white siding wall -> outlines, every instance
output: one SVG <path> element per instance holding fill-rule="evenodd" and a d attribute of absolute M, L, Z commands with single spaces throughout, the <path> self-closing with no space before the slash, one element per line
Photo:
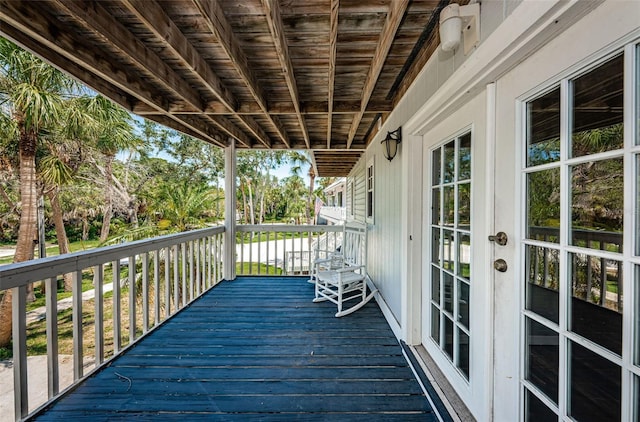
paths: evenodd
<path fill-rule="evenodd" d="M 365 222 L 365 200 L 366 194 L 365 171 L 365 162 L 361 159 L 351 172 L 350 176 L 353 180 L 353 188 L 355 197 L 353 201 L 354 209 L 351 213 L 350 205 L 352 201 L 348 197 L 348 219 L 352 218 L 356 221 Z"/>

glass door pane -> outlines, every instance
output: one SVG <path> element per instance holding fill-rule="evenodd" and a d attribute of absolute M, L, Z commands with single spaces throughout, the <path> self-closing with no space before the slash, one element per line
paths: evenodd
<path fill-rule="evenodd" d="M 443 353 L 460 372 L 465 379 L 469 379 L 470 369 L 470 302 L 472 277 L 471 256 L 471 132 L 448 141 L 431 152 L 431 181 L 428 194 L 431 199 L 431 264 L 431 313 L 430 336 Z"/>
<path fill-rule="evenodd" d="M 527 420 L 538 420 L 619 421 L 623 414 L 634 414 L 632 403 L 623 403 L 622 397 L 631 397 L 628 389 L 623 395 L 623 379 L 631 379 L 628 362 L 640 363 L 640 317 L 635 317 L 632 342 L 623 343 L 623 322 L 625 313 L 640 307 L 640 289 L 637 270 L 634 275 L 636 280 L 623 280 L 626 259 L 623 241 L 632 241 L 636 255 L 640 255 L 640 235 L 632 224 L 640 225 L 640 159 L 635 140 L 624 140 L 624 56 L 619 54 L 573 78 L 564 80 L 525 105 L 526 131 L 522 178 L 524 185 L 525 237 L 521 251 L 524 258 L 524 346 L 526 353 L 523 370 L 524 414 Z M 635 282 L 636 294 L 630 300 L 624 296 L 630 282 Z M 625 216 L 635 215 L 635 222 L 625 220 Z M 632 203 L 634 215 L 624 208 Z M 624 169 L 632 162 L 635 169 Z M 624 194 L 633 192 L 631 201 Z M 634 346 L 624 350 L 624 343 Z"/>

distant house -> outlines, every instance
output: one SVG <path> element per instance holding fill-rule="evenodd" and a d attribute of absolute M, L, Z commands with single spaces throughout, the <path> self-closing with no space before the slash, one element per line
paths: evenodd
<path fill-rule="evenodd" d="M 326 188 L 324 190 L 325 195 L 327 202 L 320 208 L 316 218 L 316 224 L 330 224 L 328 225 L 342 224 L 346 218 L 346 199 L 347 179 L 343 177 L 337 180 Z"/>

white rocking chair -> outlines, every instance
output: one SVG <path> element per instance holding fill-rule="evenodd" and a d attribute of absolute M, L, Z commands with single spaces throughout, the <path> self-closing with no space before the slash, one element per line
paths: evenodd
<path fill-rule="evenodd" d="M 366 278 L 366 226 L 353 223 L 344 224 L 340 252 L 333 253 L 328 257 L 314 262 L 315 297 L 314 302 L 319 302 L 329 300 L 337 305 L 338 311 L 334 316 L 339 317 L 347 315 L 361 308 L 373 298 L 378 289 L 374 289 L 367 294 L 368 289 Z M 345 302 L 349 302 L 346 307 Z"/>

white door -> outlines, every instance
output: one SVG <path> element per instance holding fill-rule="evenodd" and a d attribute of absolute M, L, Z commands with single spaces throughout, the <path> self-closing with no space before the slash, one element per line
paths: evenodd
<path fill-rule="evenodd" d="M 453 114 L 423 136 L 423 205 L 422 313 L 422 343 L 470 410 L 483 420 L 490 410 L 491 379 L 485 375 L 490 358 L 491 336 L 490 288 L 486 268 L 489 257 L 487 241 L 486 166 L 486 92 L 481 92 Z"/>
<path fill-rule="evenodd" d="M 494 260 L 503 260 L 507 267 L 505 272 L 495 271 L 494 368 L 494 420 L 557 421 L 639 421 L 640 355 L 640 240 L 639 229 L 640 201 L 640 143 L 638 139 L 639 112 L 636 100 L 640 85 L 637 67 L 638 46 L 627 45 L 573 69 L 518 98 L 500 97 L 496 122 L 506 119 L 515 122 L 515 131 L 498 132 L 495 151 L 495 230 L 505 232 L 508 239 L 506 245 L 493 244 Z M 498 93 L 511 92 L 531 70 L 525 65 L 498 85 Z M 516 399 L 500 405 L 499 397 L 508 397 Z"/>

